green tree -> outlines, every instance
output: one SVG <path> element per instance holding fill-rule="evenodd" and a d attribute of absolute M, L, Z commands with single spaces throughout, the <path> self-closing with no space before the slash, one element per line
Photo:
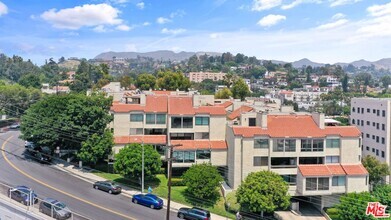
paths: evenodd
<path fill-rule="evenodd" d="M 37 89 L 33 88 L 27 88 L 17 84 L 8 85 L 4 84 L 5 85 L 0 85 L 0 111 L 4 112 L 8 115 L 12 117 L 19 117 L 24 114 L 25 111 L 33 104 L 41 99 L 42 95 L 41 91 Z"/>
<path fill-rule="evenodd" d="M 121 77 L 120 76 L 119 80 L 121 87 L 126 88 L 128 90 L 129 90 L 133 82 L 133 78 L 129 76 L 126 75 Z"/>
<path fill-rule="evenodd" d="M 251 212 L 260 213 L 263 215 L 263 212 L 272 212 L 278 209 L 285 209 L 289 206 L 290 202 L 290 197 L 288 193 L 288 184 L 284 181 L 282 177 L 276 173 L 269 171 L 261 171 L 255 172 L 249 174 L 239 187 L 236 193 L 237 200 L 240 204 L 242 208 Z"/>
<path fill-rule="evenodd" d="M 142 173 L 142 144 L 130 144 L 121 149 L 120 149 L 119 153 L 115 155 L 114 170 L 124 176 L 130 177 L 140 177 Z M 145 176 L 151 176 L 159 172 L 162 165 L 161 159 L 160 158 L 160 154 L 154 149 L 152 145 L 144 145 L 144 172 Z"/>
<path fill-rule="evenodd" d="M 328 86 L 327 79 L 325 78 L 320 78 L 318 82 L 318 86 L 321 87 L 327 87 Z"/>
<path fill-rule="evenodd" d="M 380 201 L 383 205 L 388 205 L 386 206 L 391 207 L 391 186 L 390 184 L 387 184 L 383 185 L 379 185 L 375 187 L 373 193 L 372 191 L 372 195 L 379 199 Z"/>
<path fill-rule="evenodd" d="M 217 92 L 216 91 L 215 98 L 218 99 L 227 99 L 231 97 L 232 97 L 232 93 L 231 90 L 228 89 L 228 88 L 224 88 L 222 89 Z"/>
<path fill-rule="evenodd" d="M 107 130 L 103 133 L 103 135 L 94 134 L 89 137 L 86 141 L 82 143 L 82 146 L 80 150 L 77 154 L 77 157 L 81 160 L 86 163 L 90 163 L 95 165 L 98 161 L 102 160 L 108 157 L 109 154 L 111 154 L 112 148 L 114 146 L 113 135 L 111 131 Z"/>
<path fill-rule="evenodd" d="M 342 89 L 344 93 L 348 92 L 348 84 L 349 78 L 347 74 L 346 74 L 342 77 L 341 81 L 342 87 Z"/>
<path fill-rule="evenodd" d="M 243 79 L 238 79 L 233 85 L 231 91 L 233 95 L 234 98 L 241 98 L 239 99 L 244 100 L 247 95 L 249 95 L 250 91 L 248 86 Z"/>
<path fill-rule="evenodd" d="M 195 164 L 190 167 L 182 176 L 183 180 L 187 187 L 187 192 L 191 194 L 194 198 L 202 199 L 214 197 L 218 194 L 218 187 L 220 183 L 223 179 L 219 173 L 216 167 L 210 164 L 206 163 L 200 164 Z"/>
<path fill-rule="evenodd" d="M 141 90 L 145 90 L 154 89 L 156 84 L 156 77 L 151 74 L 145 73 L 139 75 L 136 80 L 136 86 Z"/>
<path fill-rule="evenodd" d="M 377 202 L 378 200 L 367 192 L 358 193 L 354 192 L 355 193 L 349 193 L 340 197 L 340 203 L 336 206 L 338 209 L 338 215 L 339 219 L 348 220 L 370 220 L 375 219 L 374 217 L 366 215 L 366 209 L 368 202 Z"/>
<path fill-rule="evenodd" d="M 112 121 L 112 117 L 109 112 L 112 102 L 112 98 L 107 98 L 102 95 L 94 94 L 87 96 L 84 94 L 70 94 L 68 95 L 50 95 L 45 97 L 32 105 L 21 118 L 21 128 L 22 138 L 33 142 L 40 146 L 47 146 L 54 150 L 59 146 L 62 149 L 71 149 L 80 150 L 82 143 L 86 141 L 94 134 L 101 136 L 103 135 L 108 123 Z"/>
<path fill-rule="evenodd" d="M 383 76 L 380 78 L 380 80 L 382 83 L 383 88 L 388 89 L 388 87 L 391 83 L 391 76 L 387 75 Z"/>
<path fill-rule="evenodd" d="M 27 75 L 22 75 L 18 82 L 21 85 L 27 88 L 31 87 L 34 88 L 40 89 L 42 86 L 41 80 L 41 76 L 38 74 L 25 74 Z"/>
<path fill-rule="evenodd" d="M 382 163 L 379 161 L 373 156 L 372 156 L 369 155 L 364 158 L 363 157 L 362 163 L 363 165 L 367 170 L 369 174 L 369 181 L 371 184 L 375 184 L 375 185 L 381 182 L 382 178 L 388 175 L 390 175 L 390 170 L 389 166 L 385 163 Z"/>
<path fill-rule="evenodd" d="M 187 78 L 180 72 L 173 72 L 169 70 L 165 70 L 167 71 L 161 71 L 158 73 L 157 86 L 158 88 L 163 89 L 169 90 L 171 91 L 179 89 L 180 90 L 187 90 L 189 89 L 191 84 L 188 78 Z"/>

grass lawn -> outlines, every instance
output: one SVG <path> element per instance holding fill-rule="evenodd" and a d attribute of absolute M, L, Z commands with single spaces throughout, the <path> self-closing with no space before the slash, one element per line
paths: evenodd
<path fill-rule="evenodd" d="M 207 209 L 213 213 L 233 219 L 235 218 L 235 214 L 226 212 L 224 205 L 224 198 L 220 197 L 216 203 L 212 204 L 208 204 L 208 202 L 203 201 L 199 201 L 186 194 L 186 186 L 172 186 L 171 195 L 172 201 L 173 201 L 189 206 L 196 206 L 201 207 Z M 162 174 L 157 174 L 156 178 L 150 179 L 145 179 L 145 189 L 146 191 L 150 185 L 153 189 L 153 193 L 163 198 L 167 198 L 168 189 L 167 184 L 167 180 L 166 176 Z M 110 180 L 117 182 L 135 189 L 141 190 L 138 181 L 139 180 L 126 178 L 119 174 L 115 174 L 107 173 L 100 171 L 93 171 L 94 174 L 104 178 Z"/>

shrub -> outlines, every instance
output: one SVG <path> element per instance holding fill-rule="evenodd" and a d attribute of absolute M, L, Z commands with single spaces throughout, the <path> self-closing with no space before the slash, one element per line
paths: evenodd
<path fill-rule="evenodd" d="M 184 179 L 178 178 L 172 178 L 171 181 L 171 185 L 174 186 L 185 186 L 185 184 L 183 180 Z"/>
<path fill-rule="evenodd" d="M 339 219 L 338 216 L 338 209 L 336 208 L 328 208 L 326 211 L 326 212 L 329 216 L 330 218 L 334 220 L 338 220 Z"/>
<path fill-rule="evenodd" d="M 235 213 L 240 210 L 240 205 L 237 201 L 236 194 L 235 196 L 235 191 L 228 193 L 225 199 L 225 206 L 228 212 L 231 212 Z"/>

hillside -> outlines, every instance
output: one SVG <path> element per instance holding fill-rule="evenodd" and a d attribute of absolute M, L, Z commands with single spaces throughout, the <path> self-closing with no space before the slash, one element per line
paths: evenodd
<path fill-rule="evenodd" d="M 136 52 L 105 52 L 98 55 L 94 58 L 96 59 L 111 60 L 114 56 L 116 57 L 128 59 L 134 59 L 138 57 L 138 56 L 143 57 L 149 57 L 158 60 L 169 61 L 167 60 L 176 61 L 182 61 L 187 59 L 194 55 L 201 55 L 206 54 L 214 56 L 217 55 L 221 55 L 221 53 L 213 52 L 187 52 L 181 51 L 183 52 L 176 53 L 172 51 L 165 50 L 161 50 L 159 51 L 155 51 L 142 53 Z"/>

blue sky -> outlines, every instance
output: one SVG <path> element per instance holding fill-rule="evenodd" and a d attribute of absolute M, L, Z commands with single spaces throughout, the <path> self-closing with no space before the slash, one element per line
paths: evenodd
<path fill-rule="evenodd" d="M 306 58 L 320 62 L 348 62 L 360 59 L 375 60 L 391 57 L 391 0 L 230 0 L 61 0 L 0 0 L 0 52 L 10 56 L 16 54 L 40 64 L 50 57 L 57 59 L 62 56 L 92 58 L 101 52 L 110 51 L 131 51 L 144 52 L 156 50 L 191 51 L 204 51 L 242 53 L 262 59 L 273 59 L 291 61 Z"/>

